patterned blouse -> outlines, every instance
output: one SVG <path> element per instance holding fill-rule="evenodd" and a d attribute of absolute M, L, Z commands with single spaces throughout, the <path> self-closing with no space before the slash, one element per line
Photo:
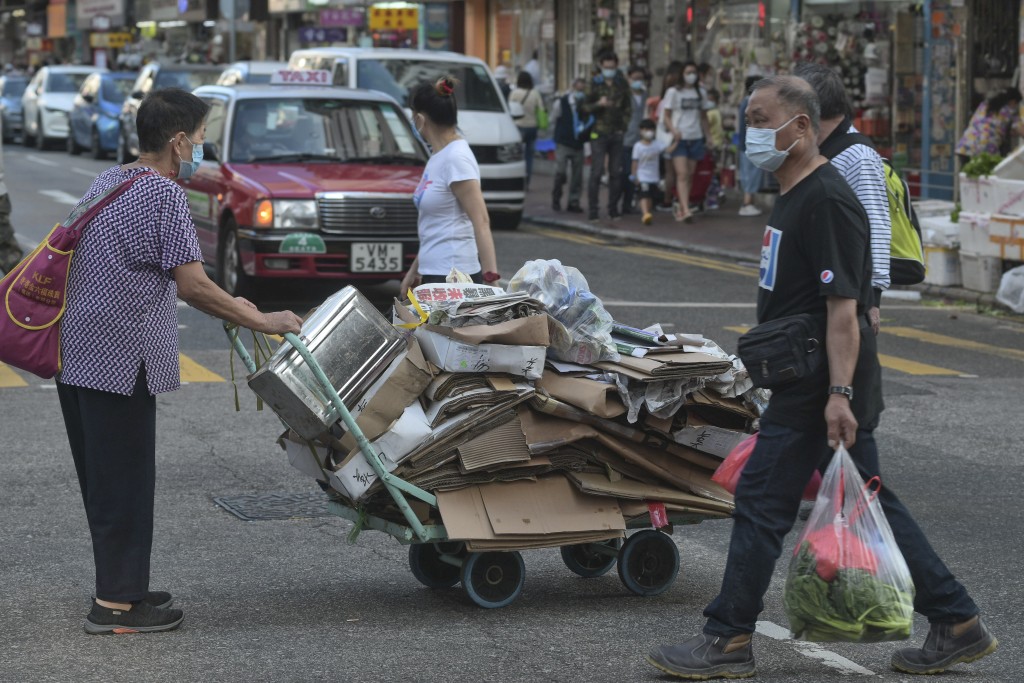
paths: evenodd
<path fill-rule="evenodd" d="M 68 302 L 61 329 L 62 383 L 130 396 L 141 366 L 144 362 L 150 395 L 180 388 L 175 282 L 169 270 L 190 262 L 203 260 L 184 191 L 174 182 L 156 174 L 140 179 L 102 211 L 85 228 L 71 264 L 68 286 Z M 124 170 L 117 165 L 98 176 L 82 200 L 91 198 L 148 169 Z"/>
<path fill-rule="evenodd" d="M 988 102 L 982 102 L 973 115 L 963 135 L 956 146 L 956 153 L 972 157 L 984 152 L 995 154 L 1000 154 L 1000 149 L 1009 136 L 1011 128 L 1018 119 L 1018 108 L 1012 103 L 1005 105 L 994 115 L 989 115 L 987 110 Z"/>

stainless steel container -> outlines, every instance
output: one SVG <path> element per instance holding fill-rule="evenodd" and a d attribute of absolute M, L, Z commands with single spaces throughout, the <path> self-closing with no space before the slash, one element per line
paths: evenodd
<path fill-rule="evenodd" d="M 328 298 L 302 326 L 301 335 L 313 357 L 322 368 L 346 407 L 351 407 L 388 366 L 407 347 L 402 334 L 364 297 L 354 287 L 348 286 Z M 305 361 L 291 345 L 285 342 L 262 368 L 248 378 L 249 387 L 276 411 L 284 421 L 304 438 L 313 439 L 328 429 L 339 417 Z"/>

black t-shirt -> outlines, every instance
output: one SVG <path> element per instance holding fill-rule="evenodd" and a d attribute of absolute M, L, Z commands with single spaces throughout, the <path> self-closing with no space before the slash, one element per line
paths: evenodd
<path fill-rule="evenodd" d="M 861 327 L 860 351 L 853 381 L 854 399 L 851 408 L 861 428 L 874 428 L 883 407 L 876 341 L 864 313 L 873 300 L 871 285 L 871 262 L 868 218 L 856 196 L 841 175 L 829 164 L 824 164 L 786 193 L 778 197 L 764 234 L 761 259 L 757 316 L 760 323 L 795 314 L 810 313 L 819 316 L 823 340 L 825 336 L 828 296 L 856 299 Z M 824 412 L 830 380 L 827 363 L 823 363 L 820 372 L 802 381 L 774 391 L 766 413 L 766 419 L 797 429 L 818 429 L 824 427 Z"/>

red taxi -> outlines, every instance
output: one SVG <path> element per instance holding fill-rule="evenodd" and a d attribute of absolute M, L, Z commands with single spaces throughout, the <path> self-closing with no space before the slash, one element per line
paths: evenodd
<path fill-rule="evenodd" d="M 314 85 L 276 85 L 202 86 L 193 92 L 210 105 L 203 162 L 193 178 L 179 182 L 186 191 L 206 263 L 215 268 L 218 283 L 232 294 L 253 296 L 272 282 L 325 280 L 372 283 L 397 278 L 410 266 L 418 251 L 417 214 L 412 198 L 428 157 L 400 107 L 389 96 L 369 91 Z"/>

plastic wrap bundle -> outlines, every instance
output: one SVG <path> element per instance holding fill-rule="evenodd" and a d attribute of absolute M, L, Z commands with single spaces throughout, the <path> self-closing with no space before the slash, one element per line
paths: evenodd
<path fill-rule="evenodd" d="M 576 268 L 563 266 L 559 260 L 534 260 L 526 263 L 512 278 L 508 287 L 509 292 L 525 292 L 545 305 L 548 313 L 564 328 L 565 334 L 555 336 L 548 351 L 554 358 L 568 362 L 587 364 L 603 361 L 618 361 L 619 355 L 611 336 L 613 320 L 598 297 L 591 293 L 586 279 Z"/>

